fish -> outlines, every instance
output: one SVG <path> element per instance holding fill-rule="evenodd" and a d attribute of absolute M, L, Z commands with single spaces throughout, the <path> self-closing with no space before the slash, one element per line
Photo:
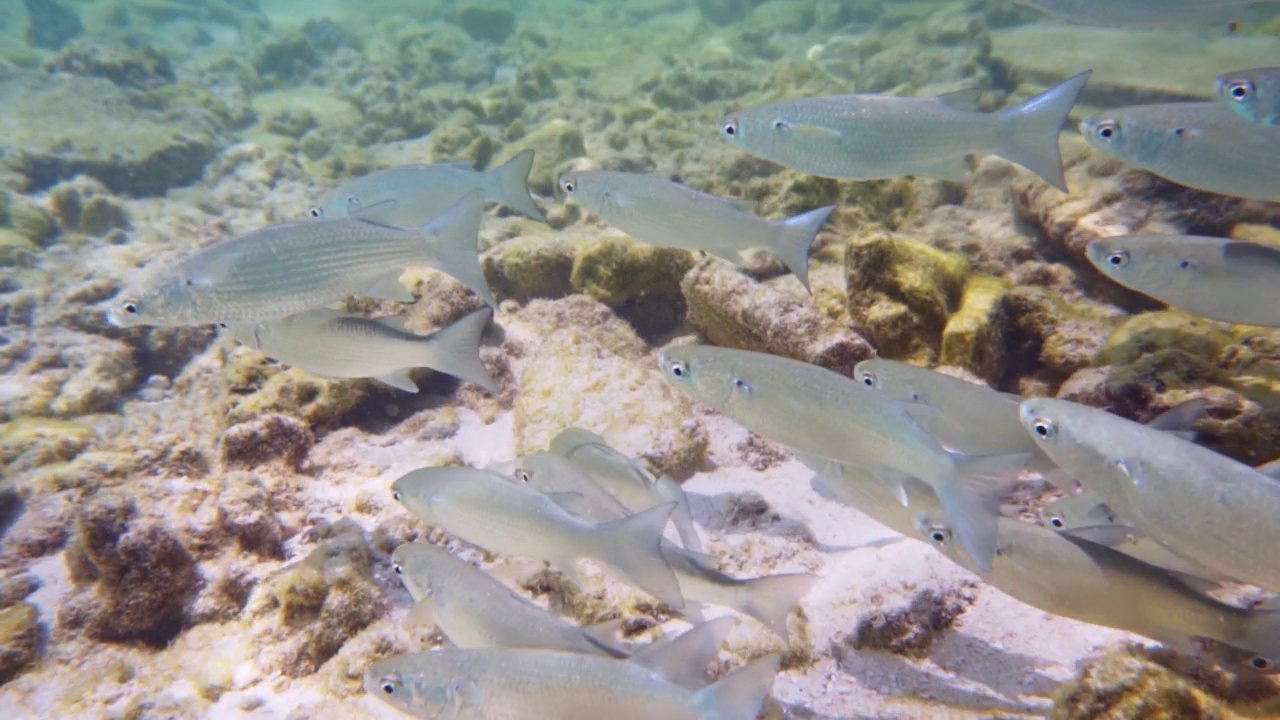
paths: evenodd
<path fill-rule="evenodd" d="M 1189 313 L 1212 320 L 1269 327 L 1280 327 L 1280 247 L 1267 244 L 1212 237 L 1156 234 L 1136 234 L 1097 239 L 1087 247 L 1088 259 L 1101 273 L 1119 284 Z M 1280 144 L 1280 131 L 1275 141 Z"/>
<path fill-rule="evenodd" d="M 1219 76 L 1216 81 L 1215 88 L 1219 98 L 1238 114 L 1251 122 L 1271 127 L 1280 127 L 1280 67 L 1269 67 L 1236 71 Z"/>
<path fill-rule="evenodd" d="M 391 557 L 393 570 L 409 591 L 416 604 L 410 615 L 412 621 L 434 625 L 456 646 L 464 648 L 540 648 L 624 658 L 630 653 L 593 634 L 590 629 L 571 624 L 525 599 L 482 570 L 462 561 L 443 548 L 427 543 L 408 543 L 395 548 Z"/>
<path fill-rule="evenodd" d="M 1058 399 L 1040 398 L 1024 400 L 1020 407 L 1020 418 L 1025 428 L 1053 460 L 1079 480 L 1114 511 L 1172 552 L 1242 582 L 1280 594 L 1280 567 L 1272 553 L 1280 543 L 1280 484 L 1258 470 L 1201 446 L 1099 409 Z"/>
<path fill-rule="evenodd" d="M 406 392 L 417 393 L 419 389 L 408 373 L 411 368 L 426 367 L 472 382 L 491 393 L 498 391 L 493 379 L 480 360 L 479 349 L 483 333 L 492 313 L 488 308 L 473 312 L 452 325 L 428 337 L 407 331 L 402 316 L 374 319 L 326 308 L 318 308 L 275 320 L 224 325 L 238 342 L 287 364 L 323 376 L 342 378 L 371 377 Z"/>
<path fill-rule="evenodd" d="M 581 428 L 569 428 L 554 436 L 548 450 L 563 457 L 587 475 L 629 510 L 635 512 L 666 502 L 677 502 L 677 507 L 671 518 L 684 548 L 694 552 L 702 552 L 702 542 L 694 525 L 687 497 L 679 484 L 668 476 L 656 477 L 650 473 L 641 461 L 628 457 L 607 444 L 601 436 Z"/>
<path fill-rule="evenodd" d="M 1058 189 L 1068 191 L 1058 145 L 1059 134 L 1092 71 L 1085 71 L 1018 105 L 996 113 L 978 113 L 961 106 L 973 98 L 970 91 L 928 98 L 860 94 L 784 100 L 742 110 L 722 120 L 719 134 L 741 150 L 803 172 L 833 178 L 867 180 L 913 176 L 959 181 L 969 178 L 968 155 L 995 154 L 1028 169 Z"/>
<path fill-rule="evenodd" d="M 1056 615 L 1139 634 L 1178 649 L 1187 649 L 1186 638 L 1205 637 L 1271 657 L 1280 649 L 1280 612 L 1251 610 L 1223 603 L 1186 585 L 1175 575 L 1107 547 L 1023 521 L 1002 517 L 999 529 L 1000 550 L 991 571 L 979 571 L 955 539 L 951 526 L 939 512 L 923 517 L 918 532 L 949 559 L 981 576 L 985 582 L 1024 603 Z"/>
<path fill-rule="evenodd" d="M 436 651 L 388 658 L 367 667 L 363 685 L 368 694 L 416 718 L 459 720 L 645 720 L 744 720 L 758 716 L 782 662 L 779 654 L 764 656 L 734 671 L 720 681 L 696 692 L 674 685 L 640 665 L 628 661 L 547 650 L 511 649 L 442 649 Z"/>
<path fill-rule="evenodd" d="M 546 222 L 545 216 L 532 200 L 527 183 L 534 159 L 533 150 L 524 150 L 496 169 L 478 171 L 465 161 L 448 163 L 403 165 L 372 172 L 325 193 L 307 213 L 317 219 L 350 216 L 367 216 L 396 227 L 414 227 L 429 223 L 470 192 L 480 190 L 485 201 L 498 202 L 540 222 Z"/>
<path fill-rule="evenodd" d="M 1274 129 L 1251 123 L 1217 101 L 1140 105 L 1101 112 L 1081 122 L 1079 131 L 1094 149 L 1178 184 L 1195 189 L 1243 198 L 1268 201 L 1280 200 L 1280 142 L 1276 141 Z"/>
<path fill-rule="evenodd" d="M 489 469 L 505 474 L 515 481 L 554 497 L 563 506 L 574 514 L 596 523 L 608 523 L 633 514 L 631 510 L 622 504 L 578 467 L 560 455 L 547 451 L 542 451 L 523 456 L 510 461 L 492 464 Z M 638 509 L 642 511 L 666 503 L 660 500 Z"/>
<path fill-rule="evenodd" d="M 1015 2 L 1049 13 L 1060 19 L 1074 23 L 1107 26 L 1144 26 L 1153 27 L 1176 24 L 1238 21 L 1249 7 L 1269 0 L 1015 0 Z"/>
<path fill-rule="evenodd" d="M 392 485 L 393 497 L 420 520 L 491 552 L 540 559 L 561 566 L 571 566 L 578 558 L 591 559 L 610 567 L 631 583 L 677 610 L 685 605 L 675 575 L 659 552 L 663 532 L 675 503 L 659 506 L 608 524 L 594 524 L 575 516 L 550 497 L 531 488 L 518 485 L 498 473 L 473 468 L 433 467 L 412 471 L 397 479 Z"/>
<path fill-rule="evenodd" d="M 424 264 L 454 276 L 482 297 L 491 307 L 496 305 L 480 265 L 477 247 L 483 196 L 474 190 L 430 224 L 414 229 L 396 228 L 352 217 L 290 223 L 272 226 L 213 244 L 180 261 L 149 273 L 142 284 L 116 301 L 107 318 L 118 327 L 145 325 L 173 326 L 252 322 L 284 317 L 313 309 L 362 292 L 401 301 L 413 301 L 413 297 L 397 281 L 406 266 Z"/>
<path fill-rule="evenodd" d="M 753 203 L 708 194 L 655 175 L 608 171 L 573 171 L 560 176 L 557 184 L 567 197 L 588 211 L 636 239 L 651 244 L 703 251 L 739 264 L 741 251 L 753 248 L 763 248 L 779 258 L 809 292 L 808 265 L 812 244 L 836 206 L 823 207 L 789 218 L 765 220 L 752 213 Z"/>
<path fill-rule="evenodd" d="M 1002 485 L 1014 479 L 1030 455 L 966 456 L 949 452 L 910 415 L 906 405 L 883 396 L 849 378 L 809 363 L 750 351 L 694 345 L 662 349 L 658 362 L 665 379 L 700 403 L 718 410 L 753 432 L 796 451 L 868 469 L 890 486 L 901 485 L 904 477 L 916 477 L 934 488 L 947 512 L 960 528 L 960 538 L 981 565 L 988 568 L 995 551 L 995 530 Z"/>

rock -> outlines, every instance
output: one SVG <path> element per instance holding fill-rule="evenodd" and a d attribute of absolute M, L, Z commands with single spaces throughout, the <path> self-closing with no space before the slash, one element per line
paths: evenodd
<path fill-rule="evenodd" d="M 514 34 L 517 24 L 517 17 L 510 9 L 490 4 L 479 4 L 472 3 L 461 6 L 457 14 L 457 24 L 465 30 L 473 39 L 487 41 L 497 45 L 503 44 Z"/>
<path fill-rule="evenodd" d="M 19 235 L 41 247 L 47 247 L 57 232 L 52 217 L 43 207 L 20 195 L 5 196 L 6 209 L 6 224 Z"/>
<path fill-rule="evenodd" d="M 223 479 L 223 488 L 216 498 L 225 530 L 235 538 L 242 550 L 269 558 L 281 558 L 283 533 L 279 518 L 274 510 L 270 491 L 252 473 L 238 472 L 228 472 Z"/>
<path fill-rule="evenodd" d="M 48 412 L 60 417 L 73 417 L 94 412 L 108 411 L 117 408 L 126 394 L 136 385 L 138 372 L 132 349 L 126 343 L 97 336 L 68 332 L 58 358 L 65 368 L 54 372 L 64 378 L 47 407 Z"/>
<path fill-rule="evenodd" d="M 301 560 L 278 571 L 265 579 L 255 588 L 243 613 L 255 646 L 262 649 L 256 656 L 257 665 L 266 673 L 279 672 L 291 678 L 312 674 L 338 652 L 346 642 L 380 616 L 385 608 L 382 592 L 369 578 L 372 555 L 361 531 L 353 524 L 340 523 L 329 529 L 330 539 Z"/>
<path fill-rule="evenodd" d="M 7 228 L 0 228 L 0 266 L 14 266 L 39 255 L 41 248 L 22 235 Z"/>
<path fill-rule="evenodd" d="M 538 342 L 558 330 L 574 328 L 590 328 L 595 341 L 605 346 L 610 352 L 632 360 L 639 360 L 648 350 L 646 343 L 637 334 L 634 328 L 620 318 L 607 306 L 595 299 L 585 295 L 573 295 L 556 300 L 534 299 L 516 313 L 516 319 L 525 325 Z"/>
<path fill-rule="evenodd" d="M 98 179 L 114 192 L 143 196 L 163 194 L 167 189 L 186 185 L 200 178 L 204 165 L 215 155 L 217 124 L 212 116 L 190 109 L 165 114 L 137 107 L 121 89 L 106 79 L 57 74 L 38 79 L 14 78 L 0 82 L 0 124 L 8 128 L 2 143 L 4 166 L 26 177 L 32 190 L 43 189 L 82 173 Z M 101 123 L 110 122 L 111 132 L 104 132 Z M 84 123 L 82 118 L 99 118 L 100 122 Z"/>
<path fill-rule="evenodd" d="M 261 78 L 268 84 L 274 86 L 297 84 L 304 80 L 309 73 L 321 64 L 321 58 L 309 41 L 307 36 L 301 29 L 272 36 L 259 48 L 253 59 L 253 67 Z"/>
<path fill-rule="evenodd" d="M 498 299 L 512 298 L 522 301 L 538 297 L 561 297 L 573 291 L 571 279 L 575 262 L 576 243 L 551 232 L 518 237 L 501 244 L 483 255 L 482 264 L 486 277 Z"/>
<path fill-rule="evenodd" d="M 62 182 L 52 188 L 49 196 L 54 215 L 64 231 L 79 232 L 93 236 L 103 236 L 113 229 L 130 230 L 132 225 L 126 210 L 114 201 L 105 185 L 86 177 L 78 177 L 73 180 Z"/>
<path fill-rule="evenodd" d="M 38 609 L 33 605 L 24 601 L 0 611 L 0 687 L 38 659 L 40 653 L 41 629 L 38 623 Z"/>
<path fill-rule="evenodd" d="M 76 43 L 61 52 L 45 64 L 45 70 L 52 72 L 62 72 L 91 77 L 102 77 L 120 86 L 142 90 L 151 89 L 176 82 L 177 78 L 168 55 L 148 45 L 143 45 L 136 49 L 124 49 L 85 43 Z"/>
<path fill-rule="evenodd" d="M 1001 322 L 1002 299 L 1009 286 L 1000 278 L 974 276 L 965 285 L 958 309 L 948 318 L 942 334 L 939 364 L 964 368 L 990 384 L 999 383 L 1005 376 L 1006 350 Z"/>
<path fill-rule="evenodd" d="M 969 273 L 968 262 L 961 256 L 944 252 L 918 241 L 877 233 L 851 242 L 845 250 L 846 285 L 849 301 L 849 310 L 855 324 L 883 356 L 925 364 L 934 364 L 941 349 L 942 334 L 949 316 L 956 308 Z"/>
<path fill-rule="evenodd" d="M 1192 682 L 1153 662 L 1127 653 L 1118 653 L 1092 662 L 1085 667 L 1079 679 L 1063 685 L 1056 694 L 1050 718 L 1054 720 L 1162 720 L 1169 717 L 1184 720 L 1228 720 L 1236 716 L 1225 706 L 1197 687 Z"/>
<path fill-rule="evenodd" d="M 311 428 L 335 425 L 345 415 L 363 402 L 374 391 L 372 379 L 327 379 L 296 369 L 282 370 L 265 356 L 245 348 L 238 348 L 228 355 L 226 373 L 230 393 L 226 399 L 226 419 L 229 426 L 252 421 L 264 415 L 277 414 L 301 418 Z M 290 438 L 285 444 L 295 449 L 284 453 L 285 458 L 305 441 L 287 430 L 285 425 L 279 424 L 280 438 Z"/>
<path fill-rule="evenodd" d="M 706 430 L 693 414 L 689 400 L 663 380 L 653 367 L 641 365 L 614 352 L 596 339 L 594 329 L 571 327 L 549 333 L 528 362 L 522 374 L 513 410 L 518 455 L 545 450 L 554 436 L 568 427 L 581 427 L 600 433 L 611 431 L 610 442 L 624 454 L 643 457 L 657 473 L 680 475 L 690 470 L 705 456 L 708 440 Z"/>
<path fill-rule="evenodd" d="M 689 319 L 715 345 L 776 354 L 819 365 L 850 376 L 856 363 L 873 355 L 874 351 L 868 342 L 848 327 L 818 312 L 813 301 L 791 277 L 780 278 L 774 283 L 758 283 L 738 273 L 730 264 L 717 260 L 706 260 L 693 267 L 680 284 L 689 309 Z M 784 290 L 776 286 L 782 283 L 795 290 Z"/>
<path fill-rule="evenodd" d="M 52 50 L 57 50 L 84 32 L 84 26 L 77 13 L 60 0 L 23 0 L 29 15 L 29 24 L 26 34 L 27 40 L 32 46 Z"/>
<path fill-rule="evenodd" d="M 545 195 L 553 195 L 554 184 L 559 168 L 571 159 L 586 155 L 583 134 L 577 124 L 565 119 L 558 118 L 549 121 L 533 129 L 519 141 L 505 147 L 492 161 L 493 166 L 499 166 L 523 150 L 532 149 L 536 153 L 529 179 L 530 190 Z"/>
<path fill-rule="evenodd" d="M 266 127 L 270 132 L 296 139 L 300 138 L 319 124 L 314 114 L 305 108 L 284 108 L 266 120 Z"/>
<path fill-rule="evenodd" d="M 40 581 L 33 575 L 20 575 L 0 578 L 0 609 L 8 608 L 19 603 L 36 591 L 41 585 Z"/>
<path fill-rule="evenodd" d="M 21 417 L 0 425 L 0 461 L 10 473 L 59 462 L 70 461 L 97 439 L 96 433 L 89 426 L 79 423 L 48 418 Z"/>
<path fill-rule="evenodd" d="M 577 244 L 570 279 L 573 291 L 590 295 L 614 308 L 627 300 L 643 297 L 680 295 L 680 281 L 693 264 L 693 255 L 683 249 L 651 245 L 626 238 L 606 237 Z"/>
<path fill-rule="evenodd" d="M 85 502 L 76 515 L 74 535 L 67 553 L 67 562 L 73 582 L 80 584 L 92 583 L 91 589 L 83 590 L 65 603 L 58 613 L 58 625 L 69 629 L 82 628 L 87 636 L 97 640 L 116 642 L 139 641 L 157 647 L 165 646 L 188 625 L 190 605 L 203 584 L 193 557 L 160 519 L 143 515 L 133 501 L 119 493 L 111 491 L 100 493 Z"/>
<path fill-rule="evenodd" d="M 1019 379 L 1026 383 L 1033 378 L 1054 387 L 1078 370 L 1091 365 L 1117 321 L 1113 310 L 1081 298 L 1068 302 L 1046 288 L 1029 286 L 1014 287 L 1002 296 L 1000 311 L 1003 317 L 1002 328 L 1006 351 L 1006 377 Z M 1045 394 L 1030 387 L 1020 387 L 1015 390 L 1024 395 Z"/>
<path fill-rule="evenodd" d="M 973 587 L 960 587 L 944 591 L 924 590 L 917 594 L 906 607 L 888 612 L 877 612 L 861 618 L 852 637 L 845 640 L 854 650 L 878 649 L 913 658 L 926 657 L 935 641 L 975 602 L 976 594 Z"/>
<path fill-rule="evenodd" d="M 223 434 L 220 442 L 224 464 L 228 467 L 253 468 L 279 458 L 288 468 L 298 469 L 316 440 L 306 424 L 294 417 L 277 414 L 268 414 L 230 427 Z"/>

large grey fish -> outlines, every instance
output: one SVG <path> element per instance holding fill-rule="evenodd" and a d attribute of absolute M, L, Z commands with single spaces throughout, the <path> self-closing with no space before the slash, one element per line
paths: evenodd
<path fill-rule="evenodd" d="M 365 691 L 411 716 L 432 720 L 655 720 L 745 720 L 758 716 L 780 665 L 780 655 L 769 655 L 740 668 L 718 682 L 695 693 L 667 681 L 638 664 L 623 660 L 545 650 L 509 649 L 443 649 L 438 651 L 394 657 L 372 664 L 364 674 Z"/>
<path fill-rule="evenodd" d="M 978 573 L 987 583 L 1025 603 L 1054 614 L 1086 622 L 1129 631 L 1180 649 L 1195 650 L 1188 646 L 1188 638 L 1205 637 L 1273 658 L 1280 650 L 1280 612 L 1250 610 L 1229 605 L 1192 589 L 1175 575 L 1107 547 L 1023 521 L 1002 518 L 999 534 L 1000 548 L 991 571 L 981 573 L 953 537 L 951 527 L 940 513 L 922 518 L 920 533 L 953 562 Z"/>
<path fill-rule="evenodd" d="M 1247 121 L 1219 102 L 1188 102 L 1135 106 L 1100 113 L 1080 123 L 1080 131 L 1090 145 L 1131 165 L 1187 187 L 1245 198 L 1274 201 L 1280 200 L 1280 146 L 1274 129 Z"/>
<path fill-rule="evenodd" d="M 406 265 L 426 265 L 455 276 L 492 306 L 496 305 L 480 265 L 477 245 L 483 198 L 481 191 L 473 191 L 428 225 L 413 229 L 396 228 L 351 217 L 276 225 L 216 243 L 179 262 L 149 273 L 141 286 L 117 301 L 108 318 L 117 326 L 156 325 L 170 326 L 249 322 L 279 318 L 319 307 L 351 295 L 393 286 L 392 299 L 408 301 L 414 299 L 397 282 Z"/>
<path fill-rule="evenodd" d="M 412 333 L 405 328 L 403 317 L 373 319 L 325 308 L 319 308 L 276 320 L 228 325 L 231 334 L 241 343 L 289 365 L 324 376 L 343 378 L 373 377 L 391 386 L 416 394 L 418 388 L 409 375 L 410 368 L 428 367 L 474 383 L 491 392 L 496 392 L 496 384 L 478 357 L 481 338 L 492 312 L 488 309 L 474 312 L 435 334 L 425 336 Z"/>
<path fill-rule="evenodd" d="M 662 503 L 675 502 L 679 505 L 671 517 L 684 548 L 694 552 L 702 552 L 702 542 L 694 526 L 687 497 L 678 483 L 668 476 L 654 477 L 640 460 L 628 457 L 607 444 L 601 436 L 581 428 L 569 428 L 555 435 L 549 446 L 549 451 L 561 455 L 590 477 L 633 513 Z"/>
<path fill-rule="evenodd" d="M 1280 564 L 1275 561 L 1274 548 L 1280 547 L 1280 483 L 1255 469 L 1186 440 L 1144 426 L 1099 409 L 1062 400 L 1041 398 L 1025 400 L 1020 406 L 1020 419 L 1045 452 L 1117 513 L 1173 552 L 1239 581 L 1280 593 Z"/>
<path fill-rule="evenodd" d="M 995 154 L 1025 167 L 1059 189 L 1067 191 L 1058 144 L 1059 134 L 1091 72 L 1086 71 L 1016 106 L 997 113 L 980 113 L 961 107 L 956 94 L 931 98 L 905 97 L 863 94 L 785 100 L 740 111 L 721 121 L 721 135 L 746 152 L 807 173 L 836 178 L 867 180 L 911 175 L 948 180 L 965 180 L 969 174 L 966 157 L 976 154 Z"/>
<path fill-rule="evenodd" d="M 1104 238 L 1090 242 L 1087 252 L 1089 260 L 1105 275 L 1120 284 L 1192 314 L 1219 321 L 1280 328 L 1280 248 L 1272 245 L 1212 237 L 1148 234 L 1138 234 Z M 1277 143 L 1280 143 L 1280 131 L 1276 131 Z"/>
<path fill-rule="evenodd" d="M 391 556 L 393 568 L 417 604 L 411 614 L 412 620 L 433 624 L 456 646 L 466 648 L 502 647 L 507 648 L 544 648 L 621 658 L 629 655 L 625 651 L 592 634 L 588 629 L 567 622 L 523 598 L 483 571 L 459 559 L 443 548 L 427 543 L 412 543 L 398 546 Z"/>
<path fill-rule="evenodd" d="M 660 553 L 677 577 L 682 598 L 688 603 L 708 603 L 725 607 L 755 618 L 785 640 L 789 639 L 787 620 L 803 598 L 819 580 L 817 576 L 799 573 L 737 578 L 720 571 L 714 557 L 673 544 L 663 539 Z M 517 460 L 513 465 L 515 478 L 542 492 L 552 494 L 556 502 L 576 515 L 595 523 L 609 523 L 632 514 L 630 510 L 598 486 L 593 488 L 591 479 L 576 474 L 577 467 L 560 456 L 549 453 L 537 453 Z M 699 614 L 695 608 L 686 607 L 683 612 L 690 618 Z"/>
<path fill-rule="evenodd" d="M 935 489 L 947 513 L 960 528 L 960 537 L 982 567 L 989 567 L 995 548 L 995 534 L 1002 481 L 1015 480 L 1018 469 L 1029 459 L 1030 455 L 964 456 L 946 451 L 899 403 L 839 374 L 811 364 L 755 352 L 703 346 L 664 348 L 658 360 L 665 377 L 694 399 L 721 412 L 765 438 L 810 455 L 866 468 L 890 485 L 901 485 L 906 477 L 919 478 Z"/>
<path fill-rule="evenodd" d="M 1254 123 L 1273 127 L 1280 126 L 1280 67 L 1270 67 L 1236 71 L 1218 76 L 1216 83 L 1216 89 L 1220 99 L 1240 115 Z"/>
<path fill-rule="evenodd" d="M 501 166 L 487 171 L 477 171 L 465 162 L 397 166 L 367 174 L 326 193 L 308 213 L 314 218 L 336 218 L 352 215 L 368 216 L 387 224 L 400 227 L 414 227 L 430 222 L 471 191 L 481 190 L 485 200 L 500 203 L 545 223 L 545 217 L 533 202 L 526 183 L 534 160 L 533 150 L 525 150 Z"/>
<path fill-rule="evenodd" d="M 770 221 L 754 215 L 751 203 L 710 195 L 655 175 L 608 171 L 576 171 L 560 176 L 558 183 L 565 194 L 585 209 L 636 239 L 647 243 L 704 251 L 736 263 L 741 263 L 740 251 L 763 247 L 779 258 L 809 291 L 808 263 L 812 242 L 836 206 L 823 207 L 794 217 Z"/>
<path fill-rule="evenodd" d="M 594 560 L 609 566 L 638 587 L 674 608 L 684 607 L 678 581 L 661 554 L 662 534 L 675 504 L 659 506 L 608 524 L 593 524 L 570 513 L 551 498 L 531 488 L 518 485 L 499 473 L 471 468 L 435 467 L 412 471 L 393 482 L 393 495 L 416 517 L 466 541 L 496 553 L 535 558 L 566 566 L 581 558 Z"/>
<path fill-rule="evenodd" d="M 1270 0 L 1015 0 L 1015 2 L 1037 8 L 1069 22 L 1105 26 L 1157 26 L 1173 24 L 1238 21 L 1248 7 Z"/>

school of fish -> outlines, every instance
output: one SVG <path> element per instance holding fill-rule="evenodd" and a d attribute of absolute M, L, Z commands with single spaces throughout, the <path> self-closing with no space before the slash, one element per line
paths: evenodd
<path fill-rule="evenodd" d="M 851 377 L 795 360 L 745 350 L 696 345 L 664 348 L 657 359 L 661 375 L 691 398 L 789 450 L 814 472 L 813 487 L 936 550 L 1010 596 L 1051 613 L 1128 631 L 1245 673 L 1275 673 L 1280 655 L 1280 610 L 1227 603 L 1209 593 L 1225 584 L 1248 585 L 1280 596 L 1280 567 L 1270 552 L 1280 544 L 1280 471 L 1240 463 L 1196 444 L 1194 429 L 1204 405 L 1189 402 L 1143 424 L 1066 400 L 1014 396 L 934 371 L 880 357 L 861 362 Z M 452 537 L 450 544 L 410 543 L 394 550 L 391 564 L 415 602 L 408 620 L 437 628 L 453 647 L 380 660 L 364 673 L 367 693 L 420 718 L 672 718 L 746 720 L 761 712 L 780 666 L 779 655 L 764 655 L 711 684 L 706 672 L 735 620 L 701 621 L 705 603 L 733 609 L 789 642 L 787 620 L 821 578 L 805 573 L 735 578 L 707 553 L 682 488 L 583 428 L 567 428 L 543 451 L 487 468 L 425 467 L 395 480 L 390 493 L 415 519 Z M 301 370 L 336 378 L 374 378 L 405 392 L 419 392 L 411 370 L 427 367 L 496 392 L 499 388 L 479 357 L 484 331 L 498 304 L 480 267 L 478 239 L 486 202 L 546 221 L 526 186 L 534 155 L 529 150 L 491 171 L 455 164 L 392 166 L 327 192 L 301 219 L 222 240 L 145 275 L 117 299 L 108 316 L 119 327 L 217 325 L 241 344 Z M 1000 155 L 1067 193 L 1058 137 L 1091 76 L 1085 69 L 1003 112 L 975 112 L 975 90 L 924 98 L 861 94 L 785 99 L 732 112 L 719 123 L 720 136 L 741 151 L 814 176 L 854 180 L 917 176 L 961 182 L 970 177 L 974 155 Z M 1080 133 L 1095 150 L 1187 187 L 1254 200 L 1280 201 L 1280 67 L 1222 73 L 1214 101 L 1143 105 L 1100 112 L 1078 124 Z M 565 172 L 555 183 L 566 199 L 639 241 L 683 248 L 738 262 L 746 249 L 767 249 L 809 290 L 808 264 L 814 241 L 837 207 L 818 207 L 791 217 L 762 219 L 749 201 L 711 195 L 655 175 L 597 170 Z M 1212 237 L 1135 234 L 1094 240 L 1087 255 L 1105 278 L 1185 311 L 1217 321 L 1280 327 L 1280 250 L 1267 244 Z M 695 623 L 690 631 L 637 647 L 622 640 L 616 621 L 585 628 L 558 617 L 455 551 L 462 547 L 549 564 L 578 582 L 583 559 Z M 415 265 L 451 274 L 488 306 L 428 336 L 410 330 L 401 316 L 370 318 L 334 306 L 353 294 L 408 303 L 420 299 L 399 281 Z M 1111 25 L 1157 25 L 1230 19 L 1252 1 L 1026 0 L 1026 4 L 1069 20 Z M 1042 524 L 1003 516 L 1000 506 L 1012 486 L 1038 477 L 1065 494 L 1042 511 Z"/>

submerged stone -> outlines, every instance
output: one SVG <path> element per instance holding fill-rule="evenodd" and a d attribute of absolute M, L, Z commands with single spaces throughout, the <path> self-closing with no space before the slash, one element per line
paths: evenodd
<path fill-rule="evenodd" d="M 40 652 L 41 631 L 38 622 L 38 610 L 33 604 L 22 602 L 0 611 L 0 685 L 6 683 L 37 659 Z"/>
<path fill-rule="evenodd" d="M 29 24 L 26 35 L 28 42 L 35 47 L 53 50 L 57 50 L 84 32 L 84 25 L 77 13 L 60 0 L 24 0 L 28 15 Z"/>

